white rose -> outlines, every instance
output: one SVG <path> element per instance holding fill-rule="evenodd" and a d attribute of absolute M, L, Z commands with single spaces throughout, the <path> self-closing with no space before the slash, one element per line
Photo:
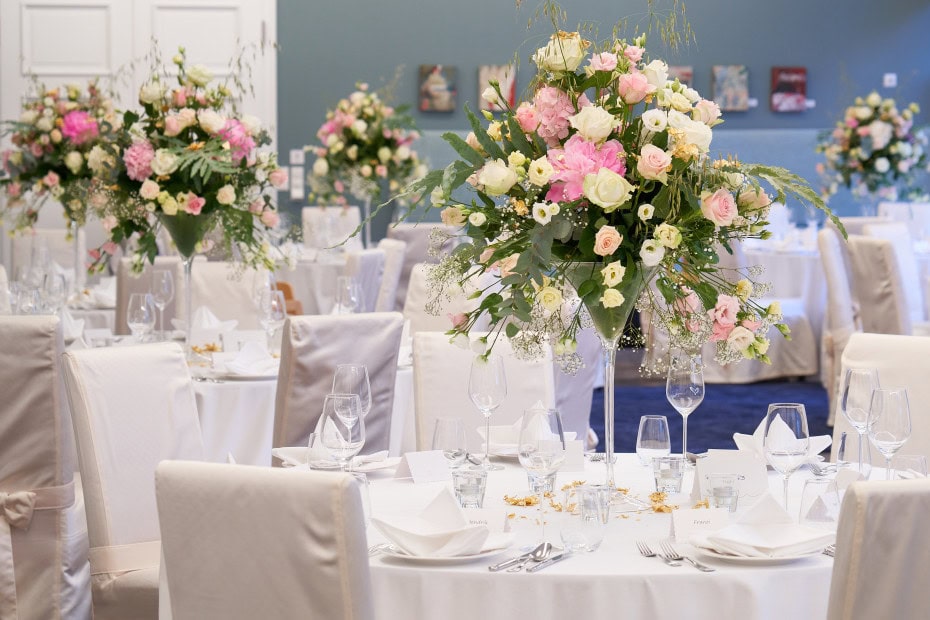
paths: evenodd
<path fill-rule="evenodd" d="M 664 62 L 660 60 L 654 60 L 643 68 L 642 72 L 649 83 L 658 89 L 664 87 L 668 79 L 668 65 Z"/>
<path fill-rule="evenodd" d="M 584 107 L 576 114 L 568 118 L 570 124 L 574 128 L 587 140 L 596 143 L 605 140 L 613 131 L 616 125 L 616 121 L 615 117 L 600 106 L 592 105 Z"/>
<path fill-rule="evenodd" d="M 660 132 L 665 130 L 668 123 L 668 114 L 662 110 L 656 109 L 650 109 L 642 114 L 641 118 L 643 123 L 644 130 L 655 132 Z"/>
<path fill-rule="evenodd" d="M 625 274 L 625 268 L 620 261 L 615 261 L 610 263 L 600 270 L 603 278 L 603 284 L 608 287 L 613 287 L 620 284 Z"/>
<path fill-rule="evenodd" d="M 157 149 L 151 163 L 152 171 L 159 176 L 171 175 L 178 167 L 177 156 L 166 149 Z"/>
<path fill-rule="evenodd" d="M 890 163 L 888 159 L 884 157 L 881 157 L 875 160 L 874 165 L 876 171 L 883 174 L 889 171 L 890 167 Z"/>
<path fill-rule="evenodd" d="M 25 110 L 21 115 L 19 119 L 21 123 L 28 124 L 34 124 L 38 116 L 37 112 L 33 110 Z"/>
<path fill-rule="evenodd" d="M 712 132 L 711 128 L 702 122 L 694 121 L 685 116 L 684 120 L 688 122 L 683 126 L 678 128 L 682 132 L 675 142 L 683 140 L 686 144 L 693 144 L 702 152 L 708 152 L 710 144 L 712 140 Z M 669 118 L 671 126 L 671 112 Z"/>
<path fill-rule="evenodd" d="M 547 157 L 543 156 L 531 162 L 528 175 L 529 181 L 534 185 L 541 187 L 547 184 L 554 173 L 554 170 Z"/>
<path fill-rule="evenodd" d="M 390 148 L 385 146 L 381 146 L 377 152 L 377 156 L 379 160 L 382 164 L 386 164 L 392 157 L 392 153 Z"/>
<path fill-rule="evenodd" d="M 603 208 L 605 212 L 611 212 L 628 201 L 635 188 L 621 175 L 607 168 L 600 168 L 596 174 L 589 174 L 585 176 L 583 183 L 583 191 L 585 196 L 594 203 Z"/>
<path fill-rule="evenodd" d="M 224 128 L 226 123 L 226 119 L 214 110 L 210 109 L 202 109 L 197 115 L 200 126 L 209 134 L 216 134 Z"/>
<path fill-rule="evenodd" d="M 411 154 L 411 151 L 409 147 L 405 145 L 401 145 L 396 152 L 396 156 L 399 161 L 404 161 L 410 158 Z"/>
<path fill-rule="evenodd" d="M 509 191 L 518 180 L 517 174 L 501 159 L 497 159 L 488 162 L 477 172 L 477 180 L 479 184 L 484 186 L 486 193 L 491 196 L 504 194 Z"/>
<path fill-rule="evenodd" d="M 912 165 L 907 161 L 902 160 L 898 163 L 896 167 L 898 171 L 903 174 L 908 173 Z"/>
<path fill-rule="evenodd" d="M 641 220 L 645 222 L 652 218 L 655 211 L 655 207 L 651 204 L 647 203 L 639 206 L 637 215 Z"/>
<path fill-rule="evenodd" d="M 188 68 L 186 72 L 188 79 L 194 84 L 198 86 L 206 86 L 213 78 L 212 72 L 208 68 L 201 64 L 197 64 Z"/>
<path fill-rule="evenodd" d="M 474 212 L 469 215 L 468 219 L 469 223 L 473 225 L 478 227 L 482 226 L 486 223 L 487 217 L 483 213 L 479 212 Z"/>
<path fill-rule="evenodd" d="M 65 157 L 64 162 L 67 168 L 74 174 L 77 175 L 83 166 L 84 160 L 82 154 L 77 151 L 70 151 Z"/>
<path fill-rule="evenodd" d="M 600 299 L 601 305 L 605 308 L 619 307 L 624 303 L 625 299 L 623 295 L 617 289 L 611 288 L 607 288 L 602 295 Z"/>
<path fill-rule="evenodd" d="M 165 88 L 160 82 L 156 81 L 144 84 L 140 90 L 139 99 L 142 104 L 152 104 L 161 101 L 164 96 Z"/>
<path fill-rule="evenodd" d="M 253 115 L 244 115 L 240 120 L 240 122 L 246 131 L 251 135 L 253 135 L 259 132 L 261 128 L 261 122 L 259 118 Z"/>
<path fill-rule="evenodd" d="M 886 147 L 892 137 L 894 130 L 892 125 L 882 121 L 876 120 L 867 125 L 872 141 L 872 145 L 875 150 L 879 150 Z"/>
<path fill-rule="evenodd" d="M 746 351 L 755 341 L 755 336 L 750 330 L 740 325 L 733 328 L 728 337 L 727 338 L 727 342 L 730 347 L 742 352 Z"/>
<path fill-rule="evenodd" d="M 877 92 L 873 91 L 868 95 L 866 99 L 866 103 L 870 106 L 874 107 L 878 107 L 882 102 L 882 98 Z"/>
<path fill-rule="evenodd" d="M 355 135 L 359 137 L 363 137 L 368 128 L 368 124 L 364 120 L 358 119 L 353 122 L 351 126 L 351 130 Z"/>
<path fill-rule="evenodd" d="M 366 178 L 370 177 L 373 171 L 372 167 L 370 165 L 366 164 L 360 167 L 360 175 Z"/>
<path fill-rule="evenodd" d="M 575 71 L 584 59 L 589 42 L 582 39 L 578 32 L 569 33 L 560 31 L 552 36 L 546 47 L 538 49 L 532 58 L 535 64 L 542 69 L 550 71 Z"/>
<path fill-rule="evenodd" d="M 235 189 L 231 185 L 227 184 L 220 188 L 217 192 L 217 203 L 224 205 L 232 205 L 236 199 Z"/>
<path fill-rule="evenodd" d="M 665 249 L 657 240 L 648 240 L 643 243 L 640 252 L 640 256 L 645 267 L 653 267 L 659 264 L 665 256 Z"/>
<path fill-rule="evenodd" d="M 146 179 L 140 188 L 140 196 L 146 200 L 154 200 L 158 197 L 160 190 L 158 183 L 150 179 Z"/>
<path fill-rule="evenodd" d="M 53 128 L 53 124 L 51 119 L 44 116 L 38 120 L 35 125 L 37 129 L 43 132 L 49 132 Z"/>
<path fill-rule="evenodd" d="M 351 160 L 356 160 L 358 155 L 358 145 L 352 145 L 346 149 L 346 157 Z"/>
<path fill-rule="evenodd" d="M 866 106 L 856 106 L 854 109 L 854 114 L 858 120 L 863 120 L 868 119 L 873 114 L 872 109 Z"/>
<path fill-rule="evenodd" d="M 558 288 L 551 286 L 545 286 L 538 291 L 537 298 L 545 311 L 551 313 L 560 310 L 563 300 L 561 292 Z"/>
<path fill-rule="evenodd" d="M 314 176 L 324 176 L 328 174 L 329 170 L 329 165 L 325 158 L 318 158 L 314 163 L 312 167 L 312 172 Z"/>

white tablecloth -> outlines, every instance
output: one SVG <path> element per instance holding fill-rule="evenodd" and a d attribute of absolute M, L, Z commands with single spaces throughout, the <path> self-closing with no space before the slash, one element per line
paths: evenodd
<path fill-rule="evenodd" d="M 312 259 L 300 258 L 293 270 L 281 269 L 276 272 L 276 277 L 291 284 L 293 288 L 295 298 L 301 302 L 304 314 L 327 314 L 331 312 L 335 304 L 335 299 L 337 278 L 342 275 L 346 262 L 343 254 L 337 253 L 330 255 L 321 255 Z"/>
<path fill-rule="evenodd" d="M 779 566 L 740 565 L 706 559 L 717 571 L 704 574 L 687 565 L 671 568 L 656 558 L 643 558 L 636 550 L 635 541 L 641 539 L 653 543 L 669 536 L 670 518 L 669 514 L 635 513 L 625 518 L 613 516 L 601 549 L 591 554 L 580 554 L 534 574 L 490 573 L 487 566 L 515 554 L 517 550 L 474 563 L 438 566 L 410 563 L 382 556 L 371 559 L 374 602 L 380 620 L 408 620 L 441 618 L 445 620 L 581 619 L 610 618 L 764 619 L 825 618 L 833 561 L 824 555 Z M 516 466 L 490 474 L 484 507 L 517 514 L 511 521 L 518 536 L 517 545 L 531 543 L 540 533 L 534 522 L 535 508 L 513 508 L 501 501 L 504 494 L 523 495 L 528 493 L 525 473 Z M 408 480 L 394 480 L 380 475 L 371 479 L 370 492 L 373 514 L 421 509 L 446 483 L 414 485 Z M 653 489 L 650 473 L 631 455 L 621 455 L 616 470 L 617 483 L 644 497 Z M 603 481 L 604 464 L 588 464 L 585 473 L 559 473 L 557 486 L 574 480 Z M 559 543 L 559 514 L 549 511 L 545 538 Z M 790 511 L 796 514 L 803 476 L 799 472 L 792 479 L 793 500 Z M 781 498 L 781 480 L 773 475 L 770 481 L 773 494 Z M 376 529 L 369 527 L 369 545 L 385 540 Z M 690 490 L 690 473 L 684 482 Z M 691 549 L 680 543 L 681 551 Z M 691 503 L 680 497 L 683 506 Z"/>
<path fill-rule="evenodd" d="M 83 320 L 85 329 L 109 329 L 115 333 L 115 308 L 79 309 L 81 308 L 69 308 L 68 311 L 74 320 Z"/>
<path fill-rule="evenodd" d="M 270 466 L 273 434 L 275 399 L 277 380 L 238 381 L 232 380 L 222 382 L 197 381 L 193 383 L 200 421 L 206 460 L 216 462 L 227 462 L 227 457 L 230 453 L 238 464 Z"/>

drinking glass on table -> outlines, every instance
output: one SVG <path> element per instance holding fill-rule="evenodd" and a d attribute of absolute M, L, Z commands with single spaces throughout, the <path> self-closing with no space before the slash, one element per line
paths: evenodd
<path fill-rule="evenodd" d="M 868 420 L 868 433 L 871 442 L 886 459 L 886 480 L 891 480 L 891 462 L 894 455 L 904 444 L 910 436 L 912 429 L 907 392 L 904 388 L 873 389 Z"/>
<path fill-rule="evenodd" d="M 783 476 L 784 506 L 788 510 L 788 489 L 790 476 L 803 464 L 808 461 L 810 442 L 805 408 L 803 404 L 791 403 L 776 403 L 769 405 L 764 427 L 764 450 L 768 463 Z"/>
<path fill-rule="evenodd" d="M 432 450 L 441 450 L 448 461 L 450 469 L 463 465 L 467 455 L 465 432 L 461 419 L 456 418 L 438 418 L 435 422 L 432 444 Z"/>
<path fill-rule="evenodd" d="M 58 314 L 66 302 L 68 293 L 67 284 L 64 276 L 60 274 L 46 273 L 44 277 L 41 293 L 43 312 L 50 314 Z"/>
<path fill-rule="evenodd" d="M 700 354 L 679 350 L 671 355 L 667 377 L 666 392 L 667 400 L 683 418 L 682 451 L 682 456 L 687 458 L 687 429 L 688 417 L 703 401 L 705 392 L 703 372 L 703 366 Z"/>
<path fill-rule="evenodd" d="M 927 457 L 923 455 L 905 454 L 896 454 L 892 460 L 892 466 L 896 473 L 896 479 L 905 479 L 926 478 L 928 475 L 928 464 Z"/>
<path fill-rule="evenodd" d="M 360 406 L 358 395 L 354 394 L 329 394 L 325 396 L 319 433 L 319 437 L 322 445 L 333 457 L 339 464 L 342 471 L 347 471 L 351 459 L 361 451 L 365 441 L 365 425 Z"/>
<path fill-rule="evenodd" d="M 275 332 L 284 324 L 286 317 L 286 309 L 285 300 L 282 292 L 274 289 L 267 289 L 262 292 L 260 305 L 259 318 L 261 324 L 267 335 L 268 351 L 273 351 L 273 345 Z"/>
<path fill-rule="evenodd" d="M 636 452 L 642 465 L 651 467 L 651 458 L 670 455 L 670 440 L 668 424 L 666 416 L 658 415 L 641 416 L 636 446 Z"/>
<path fill-rule="evenodd" d="M 534 409 L 524 411 L 518 442 L 518 453 L 519 461 L 527 473 L 531 493 L 537 497 L 537 510 L 541 527 L 541 541 L 545 541 L 545 521 L 543 510 L 546 494 L 553 491 L 556 474 L 564 462 L 566 450 L 561 416 L 556 409 Z"/>
<path fill-rule="evenodd" d="M 485 418 L 485 441 L 486 447 L 483 467 L 487 470 L 500 470 L 504 468 L 499 465 L 495 465 L 490 462 L 490 417 L 492 413 L 501 403 L 506 396 L 507 390 L 503 361 L 500 356 L 491 354 L 486 358 L 478 355 L 472 362 L 469 378 L 469 397 Z"/>
<path fill-rule="evenodd" d="M 880 388 L 878 372 L 873 368 L 848 368 L 845 374 L 841 388 L 839 405 L 844 416 L 858 434 L 858 471 L 867 478 L 871 470 L 871 456 L 863 448 L 868 448 L 864 440 L 868 430 L 868 421 L 872 395 L 873 390 Z"/>
<path fill-rule="evenodd" d="M 164 329 L 164 309 L 174 298 L 175 293 L 174 288 L 174 277 L 171 270 L 163 269 L 154 269 L 153 272 L 151 291 L 152 297 L 159 314 L 159 322 L 158 320 L 159 332 L 162 339 L 166 339 Z"/>
<path fill-rule="evenodd" d="M 805 481 L 801 496 L 799 519 L 799 524 L 820 529 L 836 530 L 840 507 L 840 498 L 835 480 L 828 478 L 814 478 Z"/>
<path fill-rule="evenodd" d="M 362 415 L 367 416 L 371 408 L 371 397 L 369 376 L 367 366 L 359 364 L 338 364 L 334 373 L 332 393 L 358 394 Z"/>
<path fill-rule="evenodd" d="M 257 309 L 261 310 L 262 299 L 266 291 L 273 291 L 277 290 L 276 277 L 273 271 L 262 269 L 258 269 L 253 273 L 252 288 L 252 299 Z"/>
<path fill-rule="evenodd" d="M 127 311 L 127 323 L 130 330 L 137 342 L 143 342 L 148 334 L 152 333 L 155 323 L 155 305 L 151 295 L 146 293 L 134 293 L 130 295 Z"/>
<path fill-rule="evenodd" d="M 350 314 L 362 312 L 363 306 L 361 288 L 352 276 L 340 276 L 337 281 L 335 306 L 333 312 L 335 314 Z"/>

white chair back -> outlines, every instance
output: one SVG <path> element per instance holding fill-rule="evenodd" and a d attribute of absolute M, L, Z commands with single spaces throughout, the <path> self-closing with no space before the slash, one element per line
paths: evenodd
<path fill-rule="evenodd" d="M 176 343 L 75 350 L 64 353 L 65 380 L 72 411 L 86 508 L 95 618 L 154 617 L 158 606 L 158 569 L 160 562 L 160 537 L 155 497 L 154 474 L 157 464 L 166 459 L 203 460 L 203 446 L 191 379 L 182 350 Z"/>
<path fill-rule="evenodd" d="M 914 238 L 926 238 L 930 233 L 930 203 L 924 202 L 917 203 L 901 202 L 881 202 L 878 207 L 878 216 L 910 225 Z"/>
<path fill-rule="evenodd" d="M 908 228 L 908 224 L 897 222 L 885 224 L 871 224 L 864 227 L 863 231 L 865 235 L 890 241 L 894 250 L 907 304 L 909 314 L 912 325 L 925 321 L 926 315 L 924 300 L 925 286 L 921 281 L 919 270 L 913 247 L 913 239 Z"/>
<path fill-rule="evenodd" d="M 347 253 L 344 274 L 353 277 L 358 284 L 362 294 L 363 312 L 374 312 L 384 273 L 386 256 L 385 252 L 380 249 L 369 249 Z"/>
<path fill-rule="evenodd" d="M 442 417 L 460 418 L 464 422 L 468 450 L 475 453 L 482 452 L 483 442 L 476 429 L 484 426 L 484 418 L 469 398 L 468 385 L 471 365 L 476 356 L 474 352 L 451 344 L 447 335 L 436 332 L 420 332 L 413 335 L 414 380 L 417 450 L 430 450 L 436 419 Z M 514 423 L 539 400 L 546 407 L 555 407 L 555 400 L 551 351 L 546 347 L 543 360 L 530 362 L 517 359 L 508 340 L 502 336 L 497 341 L 493 351 L 503 358 L 507 385 L 507 397 L 491 417 L 491 425 L 506 425 Z"/>
<path fill-rule="evenodd" d="M 172 329 L 171 319 L 181 316 L 179 301 L 182 295 L 183 281 L 183 268 L 180 257 L 172 256 L 157 256 L 154 265 L 150 264 L 145 265 L 141 274 L 133 274 L 131 268 L 133 259 L 124 257 L 119 261 L 116 284 L 116 313 L 114 333 L 118 335 L 127 335 L 131 333 L 127 323 L 127 315 L 130 296 L 134 293 L 151 293 L 153 270 L 158 269 L 171 270 L 174 275 L 174 287 L 175 293 L 174 300 L 164 308 L 164 323 L 166 331 Z"/>
<path fill-rule="evenodd" d="M 209 308 L 219 320 L 237 320 L 236 329 L 245 330 L 261 329 L 258 309 L 253 298 L 256 269 L 244 269 L 234 263 L 223 261 L 210 261 L 196 260 L 192 266 L 192 313 L 202 306 Z M 178 302 L 176 307 L 180 314 L 184 304 L 185 294 L 182 277 L 176 298 Z"/>
<path fill-rule="evenodd" d="M 250 620 L 258 618 L 323 618 L 335 620 L 374 620 L 363 505 L 355 479 L 342 473 L 306 472 L 257 467 L 174 461 L 160 464 L 156 473 L 157 499 L 173 619 L 222 618 L 229 620 Z"/>
<path fill-rule="evenodd" d="M 58 619 L 89 618 L 91 614 L 90 573 L 87 556 L 87 528 L 81 491 L 74 489 L 75 456 L 72 423 L 62 386 L 60 359 L 63 343 L 59 318 L 50 316 L 1 316 L 0 321 L 0 412 L 0 502 L 7 510 L 0 510 L 0 574 L 0 617 Z M 34 510 L 26 509 L 27 492 L 34 494 Z"/>
<path fill-rule="evenodd" d="M 862 333 L 853 333 L 843 353 L 840 376 L 844 378 L 847 368 L 874 368 L 878 370 L 880 384 L 884 387 L 903 387 L 907 389 L 912 423 L 912 433 L 900 453 L 925 455 L 930 459 L 930 413 L 925 404 L 930 401 L 930 384 L 927 380 L 926 360 L 930 359 L 930 338 L 925 337 Z M 850 442 L 856 440 L 856 432 L 841 413 L 837 413 L 833 434 L 834 445 L 838 445 L 841 433 L 847 431 Z M 873 465 L 878 466 L 884 459 L 873 449 Z M 847 449 L 847 460 L 853 460 L 848 455 L 852 453 Z"/>
<path fill-rule="evenodd" d="M 854 284 L 860 306 L 863 330 L 872 333 L 897 334 L 911 334 L 911 323 L 904 283 L 898 268 L 898 261 L 893 243 L 885 239 L 856 235 L 850 235 L 848 242 Z"/>
<path fill-rule="evenodd" d="M 407 246 L 406 242 L 388 238 L 379 241 L 378 248 L 385 252 L 385 262 L 382 280 L 375 306 L 375 312 L 387 312 L 396 310 L 396 301 L 397 291 L 403 270 Z"/>
<path fill-rule="evenodd" d="M 930 479 L 915 480 L 858 482 L 848 488 L 844 497 L 838 526 L 827 616 L 828 620 L 847 620 L 871 618 L 925 618 L 930 607 L 930 594 L 925 586 L 930 580 L 930 556 L 923 545 L 915 541 L 915 534 L 920 531 L 930 509 Z"/>
<path fill-rule="evenodd" d="M 11 310 L 11 301 L 10 296 L 9 283 L 5 267 L 0 264 L 0 315 L 10 314 Z"/>
<path fill-rule="evenodd" d="M 418 224 L 402 222 L 389 227 L 386 234 L 387 238 L 403 241 L 407 244 L 403 267 L 397 291 L 396 304 L 402 308 L 405 302 L 409 279 L 415 265 L 421 263 L 438 263 L 438 258 L 430 255 L 429 249 L 431 232 L 437 228 L 449 236 L 449 240 L 444 243 L 441 248 L 441 253 L 448 253 L 456 246 L 456 235 L 461 233 L 460 229 L 435 222 L 431 223 L 423 222 Z"/>
<path fill-rule="evenodd" d="M 360 235 L 350 237 L 361 224 L 361 214 L 358 206 L 310 206 L 302 208 L 302 220 L 304 243 L 307 246 L 321 249 L 339 245 L 347 251 L 359 251 L 363 249 L 362 239 Z"/>
<path fill-rule="evenodd" d="M 466 290 L 449 290 L 450 296 L 438 299 L 438 314 L 433 314 L 427 310 L 427 305 L 436 298 L 436 291 L 430 285 L 428 281 L 429 264 L 417 264 L 411 272 L 403 313 L 405 318 L 410 321 L 410 334 L 422 331 L 446 331 L 452 328 L 450 315 L 472 311 L 480 305 L 480 299 L 469 299 L 471 293 L 478 289 L 479 283 L 490 281 L 490 275 L 475 279 L 476 284 L 466 286 Z M 481 331 L 488 328 L 487 317 L 483 317 L 473 326 L 472 331 Z"/>
<path fill-rule="evenodd" d="M 404 319 L 400 313 L 365 313 L 346 315 L 313 315 L 290 317 L 284 327 L 279 375 L 276 398 L 273 447 L 306 446 L 321 414 L 325 395 L 331 393 L 334 372 L 337 365 L 345 363 L 365 364 L 368 368 L 372 404 L 366 420 L 366 441 L 362 453 L 366 454 L 388 449 L 398 356 Z"/>
<path fill-rule="evenodd" d="M 848 216 L 839 218 L 845 229 L 848 235 L 860 235 L 864 234 L 864 227 L 868 225 L 892 223 L 894 221 L 888 217 L 876 216 Z"/>
<path fill-rule="evenodd" d="M 769 209 L 767 220 L 770 224 L 766 228 L 772 233 L 773 238 L 781 240 L 786 238 L 789 234 L 791 229 L 789 209 L 783 203 L 772 203 Z"/>

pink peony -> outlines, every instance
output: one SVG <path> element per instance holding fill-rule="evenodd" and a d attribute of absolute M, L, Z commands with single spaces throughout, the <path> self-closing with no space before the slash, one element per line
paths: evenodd
<path fill-rule="evenodd" d="M 592 142 L 587 141 L 578 134 L 574 134 L 565 144 L 563 149 L 554 148 L 547 152 L 547 157 L 554 170 L 550 180 L 552 184 L 546 198 L 551 202 L 573 201 L 579 199 L 583 194 L 583 184 L 585 176 L 589 174 L 596 174 L 600 168 L 607 168 L 621 175 L 625 174 L 626 170 L 623 147 L 617 140 L 609 140 L 599 147 Z"/>
<path fill-rule="evenodd" d="M 616 54 L 609 52 L 605 52 L 592 55 L 589 61 L 591 68 L 596 71 L 613 71 L 617 65 L 617 58 Z"/>
<path fill-rule="evenodd" d="M 558 146 L 560 141 L 568 136 L 569 130 L 569 123 L 568 118 L 577 112 L 570 96 L 566 93 L 554 87 L 545 87 L 536 92 L 534 99 L 534 106 L 539 118 L 538 135 L 551 147 Z M 578 108 L 590 105 L 588 100 L 583 94 L 578 101 Z"/>
<path fill-rule="evenodd" d="M 736 324 L 737 316 L 739 309 L 739 300 L 733 296 L 722 294 L 718 296 L 717 302 L 714 308 L 708 311 L 711 319 L 717 324 L 732 326 Z"/>
<path fill-rule="evenodd" d="M 288 171 L 282 168 L 277 168 L 269 174 L 269 180 L 273 187 L 280 189 L 285 188 L 288 182 Z"/>
<path fill-rule="evenodd" d="M 701 198 L 701 210 L 704 216 L 718 226 L 729 226 L 738 213 L 736 201 L 730 192 L 721 188 L 712 194 L 706 191 Z"/>
<path fill-rule="evenodd" d="M 619 76 L 617 83 L 619 93 L 624 102 L 628 104 L 635 104 L 644 100 L 646 96 L 655 92 L 656 88 L 654 85 L 650 84 L 645 75 L 641 73 L 630 73 Z"/>
<path fill-rule="evenodd" d="M 527 102 L 522 102 L 515 112 L 515 116 L 518 123 L 523 131 L 528 133 L 536 131 L 539 124 L 539 117 L 535 108 L 533 105 Z"/>
<path fill-rule="evenodd" d="M 263 211 L 260 217 L 262 223 L 269 228 L 273 228 L 277 226 L 280 220 L 278 213 L 275 210 L 268 209 Z"/>
<path fill-rule="evenodd" d="M 148 141 L 136 142 L 125 151 L 123 158 L 126 168 L 127 175 L 130 179 L 140 182 L 145 180 L 152 175 L 152 169 L 151 164 L 154 157 L 154 148 Z"/>
<path fill-rule="evenodd" d="M 64 137 L 68 138 L 73 144 L 78 145 L 82 144 L 91 140 L 98 136 L 99 132 L 97 121 L 86 112 L 79 110 L 75 110 L 70 112 L 64 116 L 61 130 Z"/>
<path fill-rule="evenodd" d="M 188 192 L 187 200 L 184 205 L 184 210 L 191 215 L 199 215 L 204 207 L 206 201 L 205 198 L 198 196 L 192 192 Z"/>
<path fill-rule="evenodd" d="M 233 162 L 237 164 L 249 155 L 256 145 L 254 140 L 239 121 L 235 119 L 229 119 L 219 134 L 221 138 L 229 142 L 232 153 Z"/>

